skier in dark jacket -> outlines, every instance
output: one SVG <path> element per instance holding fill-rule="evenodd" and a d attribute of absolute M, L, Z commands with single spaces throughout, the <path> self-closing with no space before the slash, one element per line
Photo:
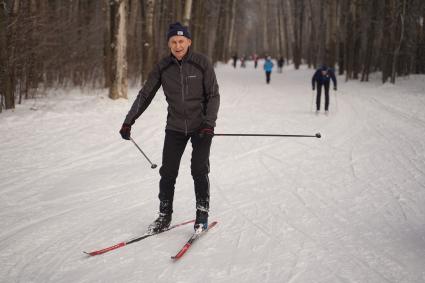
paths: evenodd
<path fill-rule="evenodd" d="M 312 78 L 312 88 L 314 92 L 316 84 L 317 82 L 317 87 L 316 108 L 316 112 L 317 114 L 320 110 L 321 100 L 321 92 L 322 86 L 324 86 L 325 92 L 325 111 L 326 115 L 328 113 L 329 105 L 329 94 L 330 80 L 332 80 L 335 92 L 337 89 L 337 82 L 333 69 L 326 66 L 323 66 L 318 69 L 317 69 Z"/>
<path fill-rule="evenodd" d="M 144 112 L 151 102 L 161 85 L 165 94 L 168 105 L 168 112 L 163 151 L 162 165 L 159 172 L 161 177 L 159 185 L 159 217 L 149 226 L 148 231 L 152 233 L 163 231 L 169 227 L 172 217 L 175 186 L 181 159 L 187 143 L 190 139 L 192 146 L 191 172 L 194 181 L 196 204 L 196 219 L 194 227 L 196 231 L 202 231 L 208 227 L 208 221 L 210 190 L 208 174 L 210 169 L 209 164 L 210 149 L 214 132 L 220 100 L 217 82 L 213 66 L 205 56 L 190 50 L 191 36 L 187 28 L 179 23 L 171 24 L 167 34 L 168 43 L 171 53 L 160 61 L 149 74 L 148 78 L 133 104 L 125 119 L 120 132 L 123 139 L 130 139 L 131 127 L 139 116 Z"/>
<path fill-rule="evenodd" d="M 233 61 L 233 67 L 236 68 L 237 64 L 237 62 L 238 56 L 236 52 L 232 57 Z"/>
<path fill-rule="evenodd" d="M 280 56 L 280 57 L 277 62 L 278 68 L 278 72 L 281 73 L 282 73 L 282 69 L 284 65 L 284 60 L 283 56 Z"/>
<path fill-rule="evenodd" d="M 258 56 L 255 52 L 253 56 L 254 63 L 254 67 L 257 68 L 258 64 Z"/>

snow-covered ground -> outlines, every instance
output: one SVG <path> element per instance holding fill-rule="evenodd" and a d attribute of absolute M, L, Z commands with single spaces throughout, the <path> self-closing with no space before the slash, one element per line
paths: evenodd
<path fill-rule="evenodd" d="M 220 223 L 191 248 L 181 261 L 174 262 L 169 258 L 180 249 L 192 231 L 189 225 L 96 257 L 87 257 L 81 252 L 102 248 L 144 233 L 146 227 L 156 217 L 159 174 L 157 169 L 153 170 L 132 143 L 121 139 L 118 130 L 138 91 L 131 88 L 129 100 L 110 101 L 105 91 L 90 93 L 76 89 L 51 91 L 49 99 L 41 98 L 0 114 L 0 282 L 328 282 L 425 282 L 425 90 L 424 75 L 398 79 L 397 85 L 381 84 L 379 80 L 367 83 L 340 80 L 337 95 L 331 94 L 330 115 L 315 115 L 312 109 L 311 70 L 303 68 L 297 72 L 286 66 L 283 74 L 273 73 L 270 85 L 266 85 L 263 72 L 249 64 L 245 70 L 221 65 L 216 69 L 222 97 L 216 133 L 243 133 L 322 134 L 323 138 L 214 137 L 211 158 L 211 219 Z M 166 113 L 166 103 L 160 90 L 147 111 L 137 120 L 132 132 L 134 138 L 153 161 L 160 165 Z M 193 185 L 190 173 L 190 143 L 183 159 L 177 184 L 173 219 L 175 223 L 193 218 L 195 214 Z"/>

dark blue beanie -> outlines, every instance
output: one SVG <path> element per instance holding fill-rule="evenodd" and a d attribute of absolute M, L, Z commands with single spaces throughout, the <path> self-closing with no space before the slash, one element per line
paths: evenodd
<path fill-rule="evenodd" d="M 189 30 L 188 32 L 188 28 L 182 25 L 178 22 L 175 23 L 171 24 L 170 23 L 169 29 L 167 33 L 167 42 L 170 38 L 170 37 L 178 35 L 188 37 L 186 38 L 191 39 L 191 36 Z"/>

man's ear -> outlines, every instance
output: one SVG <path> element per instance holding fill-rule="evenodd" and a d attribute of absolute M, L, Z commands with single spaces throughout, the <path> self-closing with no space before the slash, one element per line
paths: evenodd
<path fill-rule="evenodd" d="M 191 42 L 192 43 L 191 39 L 188 39 L 188 46 L 191 46 Z"/>

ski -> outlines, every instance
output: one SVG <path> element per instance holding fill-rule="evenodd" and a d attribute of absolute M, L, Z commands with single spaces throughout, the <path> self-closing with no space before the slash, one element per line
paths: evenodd
<path fill-rule="evenodd" d="M 203 231 L 200 233 L 193 233 L 192 235 L 183 247 L 175 256 L 171 256 L 171 259 L 176 260 L 180 259 L 187 251 L 195 241 L 212 228 L 219 222 L 215 221 L 211 223 L 210 223 L 207 229 Z"/>
<path fill-rule="evenodd" d="M 195 221 L 196 220 L 191 220 L 189 221 L 188 221 L 177 224 L 171 226 L 167 229 L 163 231 L 155 233 L 146 233 L 143 235 L 139 237 L 134 238 L 127 241 L 121 242 L 112 246 L 90 252 L 85 252 L 84 250 L 84 253 L 90 256 L 94 256 L 102 254 L 125 246 L 139 241 L 147 238 L 173 229 L 187 224 L 194 223 Z"/>

